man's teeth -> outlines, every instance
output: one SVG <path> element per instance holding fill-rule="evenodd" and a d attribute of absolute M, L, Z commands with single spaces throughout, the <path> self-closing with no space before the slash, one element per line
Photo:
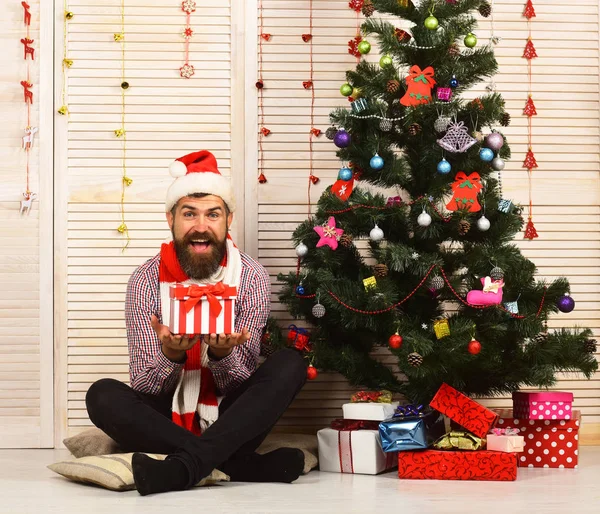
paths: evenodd
<path fill-rule="evenodd" d="M 191 241 L 193 242 L 191 243 L 206 243 L 209 241 L 205 239 L 196 239 Z"/>

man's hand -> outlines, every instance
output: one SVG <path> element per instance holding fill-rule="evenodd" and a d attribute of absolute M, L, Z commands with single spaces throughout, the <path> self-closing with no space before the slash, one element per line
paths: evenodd
<path fill-rule="evenodd" d="M 242 344 L 249 340 L 250 336 L 250 331 L 246 328 L 244 328 L 241 333 L 225 334 L 213 334 L 203 337 L 203 341 L 208 345 L 211 355 L 216 358 L 223 358 L 229 355 L 234 347 Z"/>
<path fill-rule="evenodd" d="M 151 315 L 151 325 L 162 344 L 162 352 L 167 358 L 175 362 L 179 362 L 183 360 L 187 351 L 200 341 L 200 334 L 192 337 L 177 335 L 172 334 L 167 326 L 159 323 L 158 319 L 155 315 Z"/>

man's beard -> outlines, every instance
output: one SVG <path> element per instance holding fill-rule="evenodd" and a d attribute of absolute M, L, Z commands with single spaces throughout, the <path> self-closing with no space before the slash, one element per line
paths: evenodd
<path fill-rule="evenodd" d="M 182 269 L 189 278 L 197 280 L 204 280 L 216 273 L 227 251 L 227 244 L 226 240 L 220 241 L 216 240 L 213 235 L 207 232 L 203 233 L 195 232 L 185 236 L 180 239 L 176 239 L 173 233 L 174 246 L 178 260 Z M 210 245 L 210 251 L 204 254 L 196 254 L 190 246 L 191 241 L 195 239 L 203 239 L 208 241 Z"/>

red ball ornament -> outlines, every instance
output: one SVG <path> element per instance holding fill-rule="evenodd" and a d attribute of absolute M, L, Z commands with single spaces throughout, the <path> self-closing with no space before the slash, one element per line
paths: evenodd
<path fill-rule="evenodd" d="M 395 349 L 399 349 L 402 345 L 403 339 L 398 333 L 396 333 L 390 337 L 388 343 L 390 347 L 391 348 Z"/>
<path fill-rule="evenodd" d="M 310 365 L 307 369 L 307 378 L 308 380 L 312 380 L 316 379 L 318 375 L 318 371 L 317 370 L 314 366 Z"/>
<path fill-rule="evenodd" d="M 473 338 L 468 345 L 468 350 L 472 355 L 476 355 L 480 353 L 482 344 Z"/>

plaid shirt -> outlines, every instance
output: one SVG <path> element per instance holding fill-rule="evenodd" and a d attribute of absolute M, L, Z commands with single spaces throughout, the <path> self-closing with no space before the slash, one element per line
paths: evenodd
<path fill-rule="evenodd" d="M 135 270 L 128 283 L 125 304 L 125 313 L 129 354 L 129 365 L 131 386 L 134 390 L 155 395 L 173 393 L 184 365 L 174 362 L 165 357 L 162 351 L 162 344 L 150 324 L 151 315 L 155 314 L 162 324 L 162 314 L 159 281 L 160 253 Z M 227 394 L 251 376 L 257 367 L 260 350 L 262 333 L 270 313 L 270 296 L 271 292 L 269 275 L 263 266 L 246 254 L 241 253 L 242 268 L 241 279 L 235 306 L 235 330 L 240 333 L 244 327 L 250 330 L 250 339 L 245 343 L 235 347 L 228 356 L 218 360 L 210 359 L 209 365 L 218 388 L 222 394 Z"/>

